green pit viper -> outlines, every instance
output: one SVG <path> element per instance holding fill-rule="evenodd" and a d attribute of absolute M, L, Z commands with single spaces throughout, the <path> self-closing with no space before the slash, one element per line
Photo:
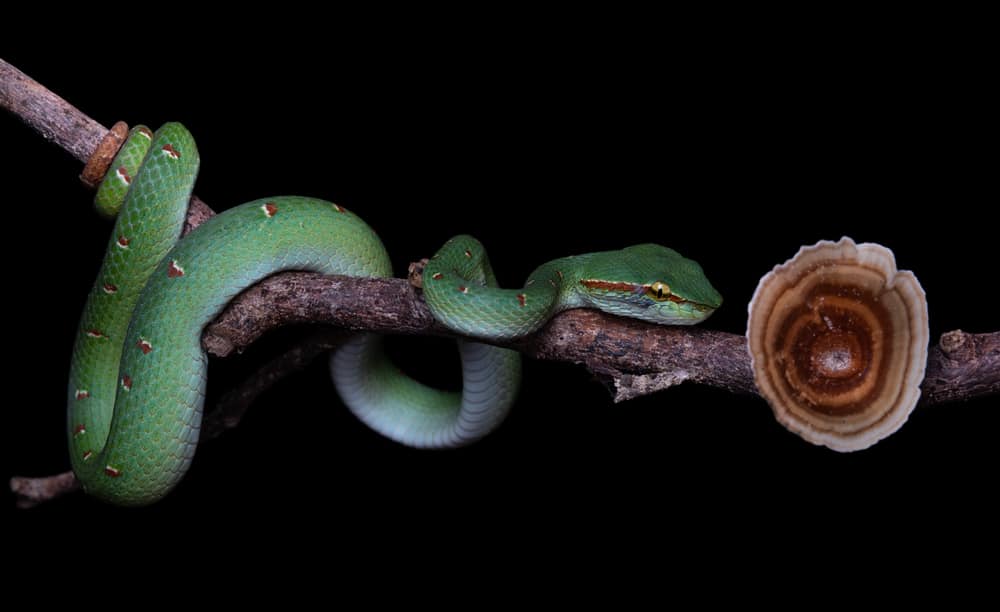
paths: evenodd
<path fill-rule="evenodd" d="M 168 123 L 154 134 L 144 126 L 133 129 L 99 188 L 95 203 L 99 213 L 117 218 L 99 275 L 88 297 L 75 342 L 68 388 L 68 436 L 73 470 L 87 493 L 121 505 L 144 505 L 160 499 L 178 483 L 190 465 L 198 441 L 206 382 L 207 358 L 199 343 L 203 328 L 236 294 L 264 277 L 286 269 L 366 277 L 391 276 L 389 255 L 374 231 L 357 216 L 337 204 L 306 197 L 273 197 L 250 202 L 216 215 L 179 240 L 199 164 L 199 154 L 191 134 L 180 123 Z M 553 260 L 536 269 L 521 289 L 499 289 L 481 243 L 467 235 L 448 240 L 423 271 L 423 294 L 433 315 L 454 332 L 490 342 L 529 334 L 562 309 L 586 307 L 661 324 L 693 324 L 705 320 L 722 301 L 697 264 L 667 248 L 650 244 Z M 416 447 L 454 447 L 474 442 L 498 426 L 513 404 L 520 380 L 519 353 L 478 342 L 458 340 L 464 381 L 461 393 L 435 390 L 402 375 L 384 356 L 378 335 L 358 334 L 334 351 L 329 364 L 340 399 L 367 425 L 393 440 Z"/>

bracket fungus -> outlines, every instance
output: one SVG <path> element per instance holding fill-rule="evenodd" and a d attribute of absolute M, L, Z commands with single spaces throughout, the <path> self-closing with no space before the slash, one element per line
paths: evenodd
<path fill-rule="evenodd" d="M 865 449 L 899 429 L 918 401 L 926 364 L 929 334 L 926 296 L 915 276 L 909 271 L 897 271 L 893 251 L 876 244 L 858 244 L 846 236 L 838 242 L 823 241 L 800 249 L 797 255 L 761 278 L 750 305 L 747 335 L 755 382 L 781 424 L 810 442 L 843 452 Z"/>

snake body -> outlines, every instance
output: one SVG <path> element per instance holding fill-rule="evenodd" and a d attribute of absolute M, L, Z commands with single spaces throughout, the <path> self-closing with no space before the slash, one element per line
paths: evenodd
<path fill-rule="evenodd" d="M 200 160 L 194 140 L 181 124 L 169 123 L 153 134 L 145 128 L 135 128 L 98 191 L 98 210 L 117 219 L 105 258 L 84 310 L 75 343 L 68 389 L 68 433 L 72 466 L 87 493 L 121 505 L 144 505 L 160 499 L 177 484 L 190 465 L 198 440 L 205 389 L 207 358 L 200 345 L 201 331 L 238 292 L 271 274 L 290 269 L 368 277 L 391 276 L 390 258 L 376 233 L 357 216 L 336 204 L 308 197 L 273 197 L 246 203 L 213 217 L 178 241 Z M 523 289 L 499 289 L 482 246 L 472 237 L 458 236 L 441 248 L 424 270 L 424 294 L 433 315 L 458 333 L 486 340 L 502 340 L 534 332 L 559 310 L 586 306 L 660 323 L 689 324 L 704 320 L 722 301 L 696 263 L 663 246 L 647 245 L 554 260 L 535 270 Z M 459 341 L 464 384 L 460 394 L 432 389 L 401 374 L 383 354 L 379 336 L 359 333 L 334 352 L 329 363 L 338 394 L 355 415 L 380 433 L 405 444 L 420 447 L 454 447 L 473 442 L 495 429 L 513 405 L 520 379 L 519 353 L 472 341 Z"/>

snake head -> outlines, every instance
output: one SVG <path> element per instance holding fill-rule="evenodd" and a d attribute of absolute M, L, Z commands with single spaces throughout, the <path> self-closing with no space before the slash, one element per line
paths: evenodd
<path fill-rule="evenodd" d="M 698 263 L 682 256 L 672 249 L 654 244 L 640 244 L 618 251 L 598 254 L 589 264 L 588 277 L 580 280 L 588 305 L 610 313 L 659 324 L 684 325 L 697 324 L 709 317 L 722 303 L 722 296 L 714 289 Z"/>

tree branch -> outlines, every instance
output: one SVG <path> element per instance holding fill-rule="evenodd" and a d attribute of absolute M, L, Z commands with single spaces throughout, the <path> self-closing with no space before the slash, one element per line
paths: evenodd
<path fill-rule="evenodd" d="M 10 112 L 48 141 L 52 142 L 83 163 L 87 163 L 109 131 L 106 127 L 95 121 L 60 97 L 7 62 L 0 58 L 0 107 Z M 184 232 L 188 232 L 215 213 L 195 195 L 191 200 Z"/>
<path fill-rule="evenodd" d="M 687 381 L 722 388 L 736 393 L 756 394 L 744 336 L 704 328 L 655 325 L 589 310 L 572 310 L 557 315 L 541 331 L 518 340 L 496 344 L 517 350 L 531 358 L 579 363 L 610 384 L 616 402 L 641 396 Z M 301 273 L 273 276 L 241 293 L 204 332 L 203 345 L 211 354 L 223 357 L 248 346 L 265 331 L 291 323 L 312 322 L 332 325 L 340 328 L 397 334 L 459 337 L 436 322 L 417 289 L 404 279 L 369 279 Z M 943 335 L 941 343 L 930 351 L 922 401 L 925 405 L 1000 393 L 1000 332 L 973 335 L 956 330 Z"/>
<path fill-rule="evenodd" d="M 608 384 L 616 401 L 626 400 L 688 381 L 746 394 L 756 394 L 744 337 L 702 328 L 656 326 L 583 309 L 558 314 L 545 328 L 530 336 L 505 344 L 533 358 L 579 363 Z M 346 329 L 398 334 L 456 336 L 435 322 L 417 289 L 404 279 L 367 279 L 286 272 L 272 277 L 240 293 L 204 332 L 203 345 L 210 354 L 222 357 L 241 351 L 268 330 L 290 323 L 319 323 Z M 930 353 L 921 404 L 925 405 L 1000 393 L 1000 332 L 974 335 L 956 331 L 947 333 Z M 86 162 L 108 130 L 0 59 L 0 105 L 80 160 Z M 206 438 L 237 424 L 250 400 L 284 374 L 300 368 L 332 345 L 332 338 L 324 333 L 267 366 L 267 376 L 257 376 L 222 400 L 222 408 L 206 418 Z M 12 478 L 11 487 L 24 507 L 76 489 L 71 473 L 40 479 Z M 187 230 L 194 227 L 214 213 L 201 201 L 192 197 Z"/>

